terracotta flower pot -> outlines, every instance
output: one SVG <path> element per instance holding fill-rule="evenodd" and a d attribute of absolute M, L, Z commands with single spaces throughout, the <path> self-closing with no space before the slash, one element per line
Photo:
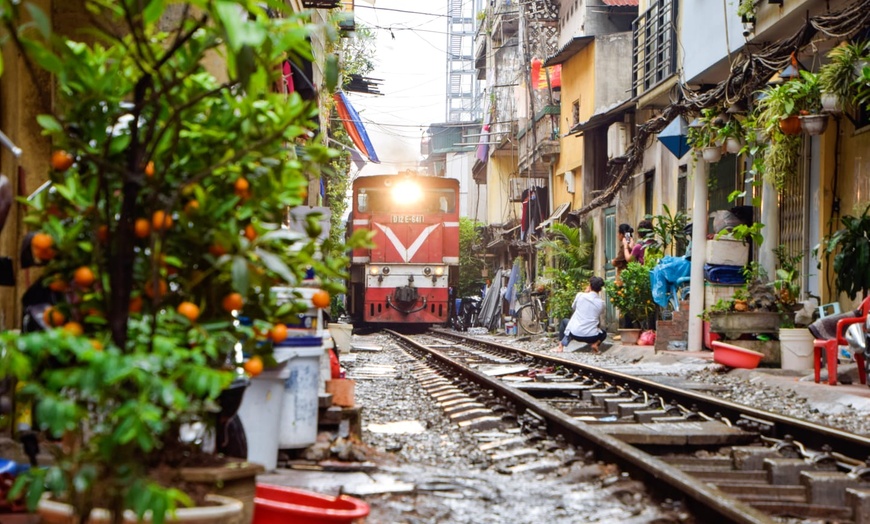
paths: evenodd
<path fill-rule="evenodd" d="M 796 135 L 800 134 L 802 129 L 801 124 L 800 118 L 797 116 L 791 116 L 784 119 L 780 120 L 779 125 L 782 132 L 787 135 Z"/>
<path fill-rule="evenodd" d="M 621 339 L 621 343 L 624 345 L 636 345 L 642 331 L 641 329 L 632 328 L 630 329 L 625 329 L 622 328 L 618 329 Z"/>
<path fill-rule="evenodd" d="M 815 114 L 813 115 L 809 115 L 801 116 L 800 119 L 803 130 L 807 132 L 809 135 L 814 136 L 822 134 L 826 129 L 828 122 L 828 116 L 825 114 Z"/>

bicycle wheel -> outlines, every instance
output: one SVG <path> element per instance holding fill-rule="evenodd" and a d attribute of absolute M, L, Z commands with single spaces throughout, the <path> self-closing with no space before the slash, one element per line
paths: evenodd
<path fill-rule="evenodd" d="M 525 333 L 533 335 L 541 334 L 543 331 L 543 327 L 538 315 L 537 309 L 531 304 L 528 304 L 521 307 L 516 314 L 518 325 Z"/>

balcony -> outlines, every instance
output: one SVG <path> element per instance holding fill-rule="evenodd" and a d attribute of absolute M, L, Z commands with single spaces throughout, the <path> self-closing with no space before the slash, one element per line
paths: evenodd
<path fill-rule="evenodd" d="M 517 33 L 519 26 L 519 19 L 520 13 L 518 0 L 496 0 L 491 12 L 492 16 L 492 36 L 495 41 L 500 43 L 505 41 Z"/>
<path fill-rule="evenodd" d="M 519 144 L 518 148 L 519 170 L 524 173 L 529 172 L 531 177 L 546 178 L 549 174 L 549 165 L 554 156 L 559 154 L 560 150 L 558 120 L 560 113 L 560 105 L 548 105 L 536 115 L 534 125 L 534 134 L 528 125 L 517 134 Z"/>
<path fill-rule="evenodd" d="M 649 8 L 632 23 L 633 40 L 632 85 L 633 96 L 636 97 L 648 92 L 676 73 L 677 42 L 676 37 L 677 11 L 677 0 L 652 0 Z"/>

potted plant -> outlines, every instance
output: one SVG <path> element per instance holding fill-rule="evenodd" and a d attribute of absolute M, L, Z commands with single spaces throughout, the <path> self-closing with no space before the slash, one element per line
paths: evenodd
<path fill-rule="evenodd" d="M 801 130 L 800 120 L 797 115 L 800 109 L 795 98 L 795 92 L 787 83 L 769 87 L 762 91 L 762 96 L 757 105 L 756 114 L 757 121 L 765 131 L 771 142 L 764 149 L 764 163 L 763 176 L 779 189 L 783 187 L 785 181 L 796 173 L 801 144 L 800 134 Z"/>
<path fill-rule="evenodd" d="M 797 102 L 801 107 L 799 111 L 801 124 L 802 129 L 812 136 L 818 135 L 824 132 L 827 126 L 828 120 L 828 114 L 822 112 L 821 97 L 821 89 L 819 79 L 819 75 L 805 70 L 799 71 L 800 79 L 790 82 L 789 84 L 793 91 Z"/>
<path fill-rule="evenodd" d="M 737 9 L 737 15 L 741 17 L 742 23 L 747 24 L 754 24 L 756 20 L 756 0 L 741 0 Z"/>
<path fill-rule="evenodd" d="M 731 154 L 738 154 L 743 147 L 743 137 L 745 133 L 741 124 L 737 118 L 730 116 L 723 126 L 717 130 L 717 140 L 724 142 L 725 150 Z"/>
<path fill-rule="evenodd" d="M 870 43 L 866 41 L 853 43 L 845 42 L 829 51 L 827 55 L 830 61 L 819 69 L 819 81 L 821 93 L 821 102 L 825 110 L 830 113 L 837 114 L 849 109 L 854 105 L 856 94 L 856 83 L 864 65 L 870 62 Z"/>
<path fill-rule="evenodd" d="M 612 303 L 628 321 L 630 327 L 619 330 L 624 344 L 631 344 L 636 343 L 641 331 L 651 328 L 650 319 L 655 310 L 655 305 L 652 298 L 650 274 L 650 268 L 636 262 L 630 262 L 620 274 L 620 283 L 613 281 L 606 281 L 607 296 Z"/>
<path fill-rule="evenodd" d="M 845 215 L 840 219 L 843 227 L 832 234 L 823 238 L 816 251 L 821 250 L 827 260 L 833 255 L 833 270 L 835 274 L 835 285 L 838 292 L 845 293 L 851 300 L 855 300 L 859 293 L 866 297 L 870 288 L 870 273 L 867 269 L 870 265 L 870 205 L 868 205 L 860 216 Z"/>
<path fill-rule="evenodd" d="M 2 19 L 11 44 L 28 59 L 31 69 L 53 74 L 55 109 L 37 119 L 52 143 L 50 188 L 28 202 L 25 223 L 34 229 L 27 246 L 43 269 L 40 279 L 48 303 L 42 314 L 46 331 L 0 334 L 0 373 L 23 380 L 22 397 L 32 401 L 36 427 L 61 443 L 52 447 L 56 459 L 50 467 L 33 469 L 18 478 L 12 494 L 25 494 L 31 508 L 47 493 L 69 505 L 76 521 L 85 523 L 99 505 L 118 523 L 127 511 L 160 523 L 175 509 L 192 501 L 178 486 L 178 468 L 209 456 L 180 438 L 181 427 L 192 422 L 208 423 L 214 417 L 215 400 L 243 367 L 236 345 L 251 356 L 243 365 L 252 375 L 271 363 L 271 345 L 287 336 L 285 323 L 310 306 L 294 299 L 281 304 L 271 288 L 299 284 L 311 268 L 320 279 L 327 300 L 346 258 L 319 254 L 329 248 L 314 241 L 320 231 L 298 234 L 282 227 L 289 208 L 302 204 L 311 177 L 336 154 L 312 138 L 319 131 L 316 106 L 295 93 L 288 96 L 273 91 L 277 63 L 311 58 L 306 20 L 271 5 L 272 12 L 244 1 L 204 4 L 194 10 L 153 1 L 145 8 L 136 0 L 120 0 L 109 7 L 100 2 L 84 2 L 90 16 L 101 22 L 85 44 L 54 33 L 37 4 L 25 6 L 34 23 L 23 24 L 17 8 L 3 11 Z M 205 62 L 219 52 L 227 59 L 216 77 L 214 61 Z M 240 310 L 255 321 L 249 328 L 236 321 Z M 334 62 L 327 61 L 325 77 L 335 79 Z"/>
<path fill-rule="evenodd" d="M 721 145 L 717 143 L 718 133 L 718 129 L 716 125 L 719 111 L 715 108 L 703 108 L 700 115 L 689 127 L 687 137 L 688 145 L 697 151 L 701 151 L 704 160 L 711 163 L 719 161 L 721 157 Z"/>
<path fill-rule="evenodd" d="M 782 369 L 790 369 L 799 370 L 813 368 L 814 336 L 805 326 L 795 326 L 795 311 L 800 307 L 798 301 L 801 295 L 801 286 L 800 267 L 803 256 L 802 252 L 794 255 L 788 252 L 786 246 L 780 245 L 774 250 L 779 266 L 776 271 L 776 279 L 771 283 L 778 299 L 782 320 L 779 330 L 779 335 Z"/>

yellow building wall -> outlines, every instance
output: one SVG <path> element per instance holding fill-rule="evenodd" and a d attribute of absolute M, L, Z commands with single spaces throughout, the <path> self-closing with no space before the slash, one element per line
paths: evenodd
<path fill-rule="evenodd" d="M 594 41 L 582 50 L 562 64 L 562 82 L 560 128 L 566 131 L 574 127 L 573 108 L 575 102 L 579 100 L 579 122 L 585 122 L 593 115 L 595 104 L 594 75 Z M 553 208 L 568 201 L 573 209 L 577 209 L 584 204 L 582 173 L 584 142 L 582 136 L 571 135 L 560 137 L 560 155 L 554 169 L 553 192 Z M 574 171 L 574 194 L 568 193 L 565 175 L 569 171 Z"/>
<path fill-rule="evenodd" d="M 512 155 L 498 156 L 494 155 L 489 159 L 487 171 L 487 185 L 486 189 L 487 201 L 487 224 L 501 224 L 519 217 L 520 207 L 519 203 L 510 202 L 510 176 L 517 172 L 517 158 Z"/>

